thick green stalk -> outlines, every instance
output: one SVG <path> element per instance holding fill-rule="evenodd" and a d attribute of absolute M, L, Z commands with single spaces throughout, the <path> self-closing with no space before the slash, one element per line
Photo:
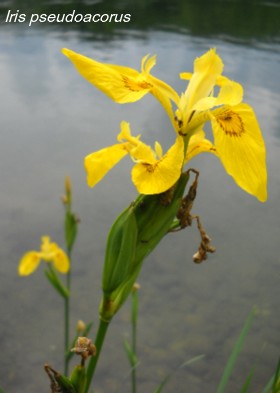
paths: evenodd
<path fill-rule="evenodd" d="M 86 393 L 88 392 L 94 374 L 101 352 L 103 344 L 107 331 L 110 322 L 108 321 L 100 320 L 98 329 L 95 343 L 96 349 L 96 356 L 91 357 L 87 369 L 87 380 L 85 392 Z"/>

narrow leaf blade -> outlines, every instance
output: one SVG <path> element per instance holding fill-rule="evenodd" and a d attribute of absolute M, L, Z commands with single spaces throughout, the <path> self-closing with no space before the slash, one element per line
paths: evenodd
<path fill-rule="evenodd" d="M 231 375 L 235 364 L 239 354 L 241 350 L 245 339 L 248 334 L 252 324 L 256 312 L 255 308 L 253 308 L 250 313 L 235 344 L 232 352 L 229 358 L 227 363 L 223 374 L 217 390 L 217 393 L 223 393 Z"/>

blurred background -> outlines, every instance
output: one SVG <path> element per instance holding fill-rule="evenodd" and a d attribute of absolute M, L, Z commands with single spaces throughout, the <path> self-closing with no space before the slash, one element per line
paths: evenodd
<path fill-rule="evenodd" d="M 251 308 L 256 305 L 259 311 L 226 392 L 235 393 L 239 391 L 252 367 L 256 367 L 252 392 L 260 392 L 274 372 L 280 351 L 279 290 L 279 213 L 280 185 L 279 171 L 280 137 L 279 115 L 280 87 L 280 1 L 237 0 L 109 1 L 0 1 L 0 185 L 0 385 L 6 393 L 49 392 L 49 382 L 42 367 L 47 360 L 55 369 L 63 370 L 63 303 L 44 277 L 44 265 L 32 276 L 21 278 L 17 275 L 18 262 L 23 252 L 40 247 L 40 236 L 48 234 L 62 246 L 64 210 L 59 197 L 63 194 L 65 175 L 71 176 L 73 188 L 73 208 L 80 218 L 79 234 L 73 254 L 72 316 L 71 328 L 74 335 L 77 319 L 94 322 L 92 338 L 97 326 L 103 258 L 107 235 L 114 218 L 138 195 L 130 180 L 131 161 L 128 156 L 94 190 L 87 187 L 83 164 L 83 157 L 93 151 L 115 143 L 121 120 L 129 121 L 134 134 L 141 133 L 144 141 L 151 144 L 158 139 L 166 150 L 175 138 L 165 112 L 152 96 L 147 96 L 136 104 L 118 105 L 111 101 L 82 78 L 60 51 L 65 46 L 102 62 L 126 65 L 140 70 L 141 58 L 147 54 L 157 54 L 157 62 L 152 74 L 171 84 L 179 93 L 185 90 L 185 83 L 179 79 L 179 72 L 192 71 L 194 59 L 214 46 L 224 62 L 224 75 L 243 84 L 244 98 L 256 111 L 267 147 L 269 200 L 263 204 L 241 190 L 225 172 L 217 158 L 205 154 L 196 158 L 191 165 L 200 171 L 199 189 L 193 212 L 199 215 L 217 250 L 205 263 L 196 266 L 191 260 L 199 245 L 199 236 L 195 225 L 179 233 L 167 236 L 147 260 L 139 277 L 140 293 L 138 348 L 140 363 L 138 369 L 139 392 L 152 392 L 167 374 L 174 373 L 165 388 L 165 392 L 189 393 L 215 392 L 228 356 Z M 123 339 L 130 334 L 130 306 L 128 302 L 113 321 L 96 375 L 95 392 L 129 392 L 129 365 L 123 349 Z M 131 14 L 130 23 L 35 23 L 29 28 L 27 19 L 33 14 L 67 14 L 73 12 L 84 14 Z M 5 22 L 9 12 L 27 15 L 25 22 Z M 178 368 L 180 364 L 201 354 L 206 357 L 188 367 Z"/>

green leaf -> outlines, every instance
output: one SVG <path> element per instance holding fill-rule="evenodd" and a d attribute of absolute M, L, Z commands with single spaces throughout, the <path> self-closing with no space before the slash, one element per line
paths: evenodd
<path fill-rule="evenodd" d="M 203 354 L 196 356 L 186 361 L 179 366 L 179 368 L 184 368 L 182 367 L 188 366 L 196 362 L 201 360 L 201 359 L 205 358 L 205 355 Z"/>
<path fill-rule="evenodd" d="M 254 377 L 255 368 L 253 368 L 250 372 L 244 384 L 240 393 L 248 393 L 248 390 L 252 381 L 253 375 Z"/>
<path fill-rule="evenodd" d="M 255 308 L 253 308 L 249 315 L 237 340 L 235 344 L 232 352 L 229 358 L 227 363 L 223 374 L 217 390 L 217 393 L 223 393 L 228 382 L 235 364 L 239 354 L 242 348 L 244 341 L 250 330 L 253 320 L 255 316 L 256 312 Z"/>
<path fill-rule="evenodd" d="M 266 386 L 262 393 L 280 393 L 280 357 L 279 359 L 275 374 L 274 375 L 270 380 Z"/>
<path fill-rule="evenodd" d="M 271 390 L 273 386 L 275 375 L 273 375 L 263 390 L 262 393 L 271 393 Z"/>
<path fill-rule="evenodd" d="M 67 288 L 65 287 L 56 273 L 52 268 L 50 265 L 49 269 L 45 270 L 45 274 L 47 278 L 51 284 L 56 290 L 63 298 L 69 298 L 70 294 Z"/>
<path fill-rule="evenodd" d="M 45 365 L 45 370 L 51 382 L 51 384 L 52 392 L 71 393 L 80 393 L 80 392 L 76 390 L 76 388 L 69 378 L 60 373 L 53 369 L 50 365 L 46 364 Z"/>
<path fill-rule="evenodd" d="M 103 276 L 103 290 L 108 293 L 112 292 L 124 282 L 131 273 L 133 269 L 133 263 L 135 252 L 135 245 L 137 237 L 137 228 L 134 213 L 132 209 L 128 208 L 117 218 L 110 231 L 107 243 L 105 261 Z"/>
<path fill-rule="evenodd" d="M 279 393 L 280 391 L 280 381 L 279 383 L 280 376 L 280 358 L 278 364 L 275 374 L 271 377 L 271 378 L 267 384 L 262 392 L 263 393 Z"/>
<path fill-rule="evenodd" d="M 62 393 L 79 393 L 76 389 L 74 385 L 69 378 L 68 378 L 61 374 L 57 374 L 56 378 L 55 376 L 57 383 L 58 383 Z"/>
<path fill-rule="evenodd" d="M 77 235 L 77 231 L 78 227 L 77 220 L 75 216 L 71 211 L 67 210 L 66 209 L 65 218 L 64 228 L 65 230 L 65 237 L 67 249 L 70 253 L 71 251 Z"/>
<path fill-rule="evenodd" d="M 131 344 L 126 340 L 124 340 L 124 347 L 129 361 L 132 368 L 135 368 L 138 362 L 137 356 L 136 355 L 132 348 Z"/>
<path fill-rule="evenodd" d="M 121 214 L 114 223 L 110 231 L 107 242 L 105 260 L 103 272 L 102 286 L 103 290 L 103 299 L 100 308 L 100 315 L 103 320 L 110 320 L 124 302 L 129 294 L 134 283 L 134 278 L 138 273 L 138 267 L 135 263 L 135 247 L 137 236 L 137 228 L 133 209 L 130 207 L 123 212 Z"/>
<path fill-rule="evenodd" d="M 75 388 L 77 393 L 83 393 L 85 392 L 86 382 L 86 371 L 84 365 L 79 365 L 75 366 L 71 374 L 70 379 L 71 382 Z"/>
<path fill-rule="evenodd" d="M 169 380 L 172 378 L 176 371 L 177 371 L 182 368 L 194 363 L 204 358 L 206 356 L 202 354 L 203 355 L 199 355 L 186 361 L 180 365 L 171 373 L 167 375 L 159 385 L 154 392 L 155 393 L 160 393 Z"/>
<path fill-rule="evenodd" d="M 278 363 L 278 364 L 275 375 L 273 386 L 273 393 L 278 393 L 280 390 L 280 357 Z"/>
<path fill-rule="evenodd" d="M 171 375 L 166 376 L 164 379 L 156 389 L 154 392 L 155 393 L 160 393 L 164 387 L 171 377 L 173 375 L 169 374 Z"/>

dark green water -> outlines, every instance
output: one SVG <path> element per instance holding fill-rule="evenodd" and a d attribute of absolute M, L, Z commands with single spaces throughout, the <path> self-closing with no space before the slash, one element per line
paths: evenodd
<path fill-rule="evenodd" d="M 141 133 L 148 144 L 158 140 L 167 147 L 172 137 L 169 122 L 163 110 L 152 97 L 146 97 L 137 104 L 120 106 L 110 101 L 81 78 L 59 51 L 64 46 L 105 62 L 127 65 L 139 69 L 142 56 L 157 53 L 157 64 L 152 73 L 166 81 L 179 91 L 185 89 L 177 75 L 183 71 L 191 71 L 193 59 L 215 46 L 225 65 L 225 75 L 243 84 L 246 102 L 253 106 L 258 116 L 267 147 L 267 161 L 269 177 L 269 199 L 264 205 L 239 189 L 226 174 L 216 158 L 205 155 L 196 158 L 191 164 L 202 172 L 194 212 L 199 214 L 217 249 L 216 253 L 199 267 L 191 261 L 200 239 L 195 226 L 180 233 L 168 236 L 146 262 L 140 277 L 139 352 L 140 364 L 138 370 L 139 392 L 152 392 L 160 381 L 170 372 L 175 371 L 164 391 L 182 393 L 215 392 L 227 358 L 252 306 L 257 305 L 259 312 L 226 392 L 238 393 L 252 366 L 257 365 L 252 392 L 259 393 L 272 374 L 280 353 L 279 286 L 279 209 L 280 187 L 279 169 L 280 139 L 279 115 L 280 87 L 280 7 L 278 1 L 128 1 L 62 2 L 17 1 L 0 3 L 0 117 L 1 121 L 0 166 L 1 191 L 0 196 L 0 385 L 6 393 L 49 392 L 48 382 L 42 366 L 48 360 L 56 369 L 62 369 L 62 302 L 44 278 L 43 266 L 32 276 L 25 279 L 17 277 L 17 264 L 24 251 L 38 248 L 41 235 L 50 234 L 58 243 L 63 244 L 63 209 L 60 202 L 65 174 L 71 176 L 74 190 L 74 209 L 81 218 L 79 236 L 73 257 L 72 331 L 78 318 L 97 323 L 103 257 L 107 233 L 114 218 L 137 194 L 130 180 L 130 160 L 125 160 L 93 190 L 87 188 L 83 166 L 83 157 L 92 151 L 114 143 L 122 120 L 130 121 L 134 134 Z M 128 303 L 112 323 L 97 374 L 96 392 L 129 392 L 129 366 L 123 351 L 123 338 L 130 333 Z M 32 14 L 71 13 L 74 9 L 76 13 L 131 14 L 130 23 L 37 23 L 27 26 Z M 9 10 L 26 15 L 26 22 L 5 22 Z M 184 369 L 176 369 L 183 362 L 201 354 L 205 355 L 204 359 Z"/>

